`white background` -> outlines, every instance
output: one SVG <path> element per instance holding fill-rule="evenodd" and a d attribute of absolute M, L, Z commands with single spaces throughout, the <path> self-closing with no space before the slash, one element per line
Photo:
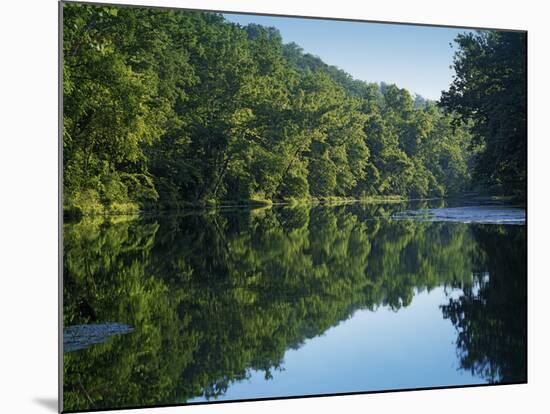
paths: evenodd
<path fill-rule="evenodd" d="M 0 10 L 0 195 L 0 292 L 0 413 L 50 413 L 55 411 L 57 395 L 57 31 L 57 0 L 11 0 L 2 3 Z M 529 198 L 528 202 L 529 284 L 529 385 L 490 387 L 246 403 L 169 408 L 136 411 L 142 413 L 267 413 L 316 411 L 362 413 L 392 412 L 455 413 L 492 411 L 501 413 L 548 412 L 549 373 L 548 295 L 549 291 L 548 252 L 548 187 L 549 139 L 546 126 L 549 120 L 548 55 L 550 14 L 543 10 L 544 1 L 434 0 L 373 1 L 269 0 L 262 1 L 230 0 L 171 0 L 157 1 L 135 0 L 142 4 L 347 18 L 524 29 L 529 30 Z"/>

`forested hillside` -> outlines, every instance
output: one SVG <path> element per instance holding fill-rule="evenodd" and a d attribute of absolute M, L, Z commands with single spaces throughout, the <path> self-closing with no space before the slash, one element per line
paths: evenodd
<path fill-rule="evenodd" d="M 470 173 L 487 143 L 479 138 L 473 141 L 469 131 L 473 121 L 464 113 L 463 122 L 456 122 L 457 114 L 447 98 L 446 114 L 434 103 L 412 95 L 398 86 L 363 82 L 307 53 L 295 44 L 284 44 L 277 29 L 254 25 L 242 26 L 225 21 L 223 15 L 212 13 L 64 4 L 64 48 L 63 83 L 64 109 L 63 147 L 64 155 L 64 212 L 71 214 L 135 211 L 160 208 L 171 209 L 194 205 L 256 201 L 303 200 L 332 197 L 441 197 L 471 188 Z M 478 128 L 473 136 L 484 135 Z"/>

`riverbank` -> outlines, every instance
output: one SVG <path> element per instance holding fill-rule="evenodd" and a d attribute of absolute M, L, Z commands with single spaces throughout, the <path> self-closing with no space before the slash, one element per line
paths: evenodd
<path fill-rule="evenodd" d="M 87 216 L 109 216 L 150 214 L 172 212 L 180 212 L 198 210 L 203 210 L 245 207 L 252 208 L 264 208 L 276 205 L 301 206 L 328 205 L 337 205 L 357 203 L 371 204 L 386 203 L 402 203 L 413 200 L 408 198 L 395 195 L 389 196 L 371 196 L 358 198 L 333 196 L 323 197 L 313 197 L 298 199 L 271 200 L 261 199 L 229 200 L 219 201 L 211 200 L 197 201 L 193 202 L 189 201 L 180 201 L 172 203 L 165 203 L 140 205 L 136 203 L 115 203 L 107 206 L 95 203 L 91 205 L 71 206 L 64 206 L 63 211 L 64 217 L 73 218 L 77 218 Z"/>
<path fill-rule="evenodd" d="M 384 196 L 348 197 L 331 196 L 323 197 L 310 197 L 298 199 L 293 198 L 278 200 L 255 198 L 247 199 L 218 201 L 214 200 L 192 201 L 180 201 L 169 203 L 150 203 L 142 205 L 133 202 L 125 203 L 114 203 L 108 206 L 97 203 L 85 204 L 78 206 L 64 206 L 63 215 L 67 218 L 74 218 L 100 216 L 132 216 L 190 212 L 197 211 L 239 208 L 270 208 L 274 206 L 288 206 L 293 207 L 323 205 L 368 204 L 382 204 L 440 200 L 446 200 L 451 202 L 455 200 L 467 200 L 473 204 L 481 202 L 506 203 L 513 203 L 524 208 L 526 207 L 526 201 L 523 197 L 487 194 L 480 192 L 469 192 L 458 194 L 451 194 L 445 197 L 419 198 L 411 198 L 395 195 Z"/>

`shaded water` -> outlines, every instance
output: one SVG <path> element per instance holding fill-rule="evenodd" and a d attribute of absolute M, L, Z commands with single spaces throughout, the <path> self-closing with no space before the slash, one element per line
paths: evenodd
<path fill-rule="evenodd" d="M 526 381 L 526 236 L 523 210 L 500 205 L 497 214 L 509 216 L 516 225 L 494 224 L 494 206 L 475 206 L 474 215 L 484 220 L 461 223 L 451 209 L 465 207 L 459 203 L 448 205 L 438 202 L 412 204 L 321 206 L 311 208 L 231 209 L 178 216 L 131 218 L 90 218 L 64 225 L 64 321 L 66 329 L 76 325 L 124 324 L 134 330 L 111 336 L 100 343 L 93 342 L 64 355 L 64 410 L 190 403 L 204 400 L 241 399 L 504 382 Z M 424 220 L 426 210 L 441 218 Z"/>

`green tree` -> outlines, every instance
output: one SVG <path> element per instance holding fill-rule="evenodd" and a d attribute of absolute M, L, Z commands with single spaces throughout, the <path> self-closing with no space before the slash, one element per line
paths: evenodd
<path fill-rule="evenodd" d="M 526 121 L 527 117 L 526 84 L 526 34 L 517 32 L 491 31 L 479 31 L 475 33 L 460 34 L 456 39 L 458 47 L 454 60 L 455 77 L 449 91 L 443 92 L 440 105 L 456 115 L 458 120 L 464 122 L 471 121 L 474 140 L 482 149 L 477 156 L 475 167 L 475 182 L 494 187 L 502 193 L 511 193 L 524 198 L 526 193 L 527 162 L 526 145 L 527 140 Z"/>
<path fill-rule="evenodd" d="M 413 97 L 397 85 L 365 83 L 307 53 L 294 43 L 284 45 L 278 29 L 254 24 L 243 26 L 227 22 L 220 13 L 122 8 L 67 3 L 64 7 L 64 206 L 66 213 L 87 214 L 181 208 L 209 204 L 336 197 L 396 196 L 409 197 L 442 196 L 469 188 L 472 160 L 483 156 L 486 144 L 476 140 L 471 146 L 468 126 L 451 126 L 452 115 L 443 114 L 430 102 Z"/>

